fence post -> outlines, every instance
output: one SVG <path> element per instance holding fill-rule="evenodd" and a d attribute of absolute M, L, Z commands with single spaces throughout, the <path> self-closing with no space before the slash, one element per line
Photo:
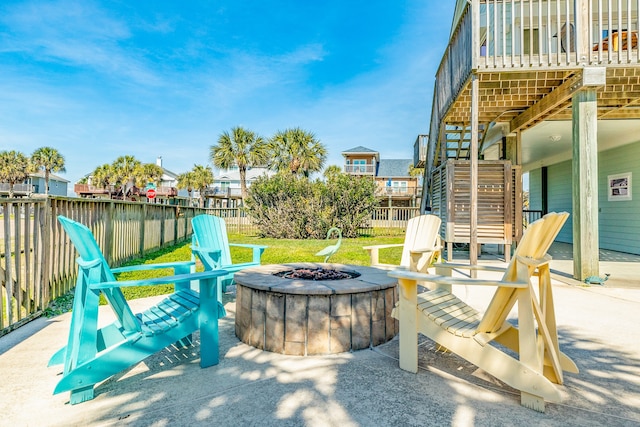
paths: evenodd
<path fill-rule="evenodd" d="M 142 205 L 142 211 L 140 221 L 140 226 L 139 247 L 140 245 L 139 251 L 140 257 L 144 257 L 144 245 L 145 239 L 144 241 L 145 233 L 145 227 L 147 212 L 147 204 Z"/>
<path fill-rule="evenodd" d="M 174 239 L 172 244 L 177 244 L 178 240 L 178 225 L 180 210 L 179 206 L 172 206 L 172 208 L 174 212 L 174 234 L 173 232 Z"/>
<path fill-rule="evenodd" d="M 162 205 L 161 210 L 162 214 L 159 216 L 161 217 L 160 222 L 160 246 L 161 248 L 165 246 L 165 225 L 167 210 L 164 205 Z"/>
<path fill-rule="evenodd" d="M 42 284 L 42 292 L 41 307 L 44 309 L 50 303 L 51 299 L 50 279 L 51 273 L 50 261 L 51 243 L 51 234 L 52 226 L 51 222 L 52 218 L 51 211 L 51 199 L 47 198 L 44 204 L 44 208 L 40 213 L 40 218 L 39 223 L 42 240 L 41 248 L 42 258 L 41 271 L 40 269 Z"/>
<path fill-rule="evenodd" d="M 17 218 L 13 211 L 14 204 L 10 202 L 4 206 L 4 248 L 5 256 L 4 283 L 6 298 L 5 312 L 9 324 L 14 322 L 12 298 L 13 300 L 13 290 L 12 267 L 11 235 L 12 229 L 10 221 L 12 214 L 14 215 L 14 221 L 19 221 L 19 213 Z M 20 237 L 16 235 L 15 239 L 19 239 Z"/>
<path fill-rule="evenodd" d="M 106 211 L 106 215 L 104 219 L 105 223 L 105 247 L 103 248 L 103 252 L 106 260 L 112 265 L 113 259 L 113 252 L 114 230 L 114 217 L 115 205 L 113 200 L 110 200 Z"/>

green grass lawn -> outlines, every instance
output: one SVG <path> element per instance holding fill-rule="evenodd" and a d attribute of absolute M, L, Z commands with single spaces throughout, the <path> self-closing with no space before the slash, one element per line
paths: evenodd
<path fill-rule="evenodd" d="M 229 242 L 236 243 L 255 244 L 268 246 L 261 259 L 262 264 L 276 264 L 296 262 L 323 262 L 325 258 L 313 255 L 330 244 L 335 244 L 336 239 L 324 240 L 304 240 L 259 238 L 251 236 L 229 234 Z M 328 261 L 332 263 L 363 265 L 369 265 L 369 259 L 368 252 L 362 248 L 369 245 L 403 243 L 404 236 L 397 236 L 389 237 L 365 237 L 350 239 L 343 239 L 340 249 Z M 126 263 L 126 266 L 191 260 L 190 242 L 150 253 L 146 257 Z M 123 291 L 127 299 L 134 299 L 171 293 L 173 289 L 172 285 L 126 288 Z M 119 274 L 118 280 L 137 280 L 145 278 L 164 276 L 172 274 L 172 269 L 165 270 L 139 271 Z M 380 263 L 398 264 L 400 260 L 402 247 L 385 249 L 380 252 Z M 231 247 L 232 260 L 237 263 L 252 261 L 252 253 L 251 249 Z M 67 296 L 57 299 L 52 305 L 56 310 L 49 310 L 49 315 L 53 315 L 70 310 L 72 299 Z M 106 303 L 102 297 L 102 304 Z"/>

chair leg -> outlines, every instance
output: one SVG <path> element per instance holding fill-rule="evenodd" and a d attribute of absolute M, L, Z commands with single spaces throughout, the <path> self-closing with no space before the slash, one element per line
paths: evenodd
<path fill-rule="evenodd" d="M 219 313 L 219 304 L 218 302 L 219 294 L 214 296 L 211 290 L 215 285 L 217 289 L 221 288 L 220 278 L 208 279 L 202 281 L 200 287 L 200 310 L 199 314 L 200 344 L 200 354 L 201 358 L 200 365 L 203 368 L 219 364 L 219 327 L 218 323 Z M 216 283 L 211 283 L 214 279 Z"/>
<path fill-rule="evenodd" d="M 94 384 L 83 388 L 76 389 L 71 391 L 70 400 L 71 405 L 76 404 L 91 400 L 94 398 Z"/>
<path fill-rule="evenodd" d="M 410 280 L 399 279 L 399 291 L 398 319 L 400 323 L 399 340 L 400 354 L 399 367 L 407 372 L 418 373 L 418 350 L 417 345 L 418 341 L 417 312 L 416 306 L 417 304 L 417 282 Z"/>
<path fill-rule="evenodd" d="M 521 392 L 521 405 L 530 409 L 540 412 L 545 413 L 545 402 L 543 397 L 533 395 L 526 392 Z"/>

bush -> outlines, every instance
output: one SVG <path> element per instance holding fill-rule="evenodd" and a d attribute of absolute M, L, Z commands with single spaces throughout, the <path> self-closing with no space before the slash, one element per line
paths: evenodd
<path fill-rule="evenodd" d="M 344 237 L 358 237 L 358 230 L 370 217 L 373 211 L 378 204 L 375 194 L 376 185 L 374 181 L 371 177 L 359 177 L 340 173 L 334 176 L 329 177 L 326 184 L 327 192 L 327 202 L 331 209 L 331 226 L 341 228 Z"/>
<path fill-rule="evenodd" d="M 330 177 L 326 183 L 318 180 L 313 181 L 287 174 L 278 174 L 272 177 L 261 177 L 252 184 L 245 204 L 248 214 L 254 219 L 263 237 L 302 239 L 324 239 L 329 228 L 336 227 L 342 229 L 343 237 L 357 237 L 359 227 L 369 216 L 376 204 L 374 193 L 375 185 L 372 179 L 361 178 L 340 174 Z"/>

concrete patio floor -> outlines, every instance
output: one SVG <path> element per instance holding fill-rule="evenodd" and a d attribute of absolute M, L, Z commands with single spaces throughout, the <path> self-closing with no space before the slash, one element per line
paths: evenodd
<path fill-rule="evenodd" d="M 221 363 L 206 369 L 199 368 L 199 344 L 182 351 L 170 347 L 97 386 L 95 399 L 78 405 L 68 405 L 69 394 L 51 395 L 62 367 L 46 367 L 48 359 L 66 341 L 70 316 L 65 314 L 52 319 L 40 318 L 0 339 L 0 414 L 3 426 L 97 426 L 120 425 L 149 426 L 211 425 L 220 426 L 498 426 L 640 426 L 640 258 L 613 253 L 611 262 L 603 260 L 602 273 L 612 273 L 605 286 L 586 286 L 567 278 L 567 255 L 570 263 L 570 246 L 556 245 L 552 248 L 556 311 L 561 350 L 576 361 L 581 373 L 565 375 L 562 404 L 547 404 L 546 413 L 538 413 L 520 406 L 518 393 L 454 355 L 437 351 L 433 342 L 420 336 L 420 372 L 413 374 L 398 369 L 398 338 L 376 348 L 328 356 L 298 357 L 265 352 L 241 343 L 234 335 L 235 302 L 232 294 L 226 295 L 228 316 L 220 321 Z M 457 288 L 458 295 L 479 309 L 483 308 L 491 295 L 488 288 Z M 132 301 L 133 310 L 141 310 L 159 298 Z M 481 262 L 496 264 L 503 263 L 494 254 L 482 253 Z M 110 314 L 107 307 L 102 307 L 105 319 Z"/>

